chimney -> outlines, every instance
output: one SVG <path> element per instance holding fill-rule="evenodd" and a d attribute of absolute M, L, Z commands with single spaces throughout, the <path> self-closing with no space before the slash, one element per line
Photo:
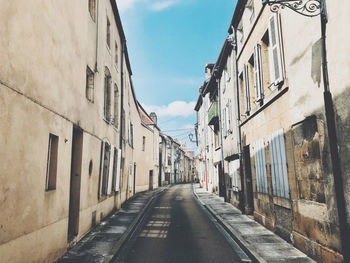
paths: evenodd
<path fill-rule="evenodd" d="M 150 114 L 150 118 L 151 118 L 155 125 L 157 125 L 157 116 L 155 112 L 151 112 Z"/>

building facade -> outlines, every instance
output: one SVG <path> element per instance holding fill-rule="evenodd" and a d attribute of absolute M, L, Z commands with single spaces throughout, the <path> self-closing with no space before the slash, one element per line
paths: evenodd
<path fill-rule="evenodd" d="M 334 99 L 335 117 L 342 182 L 341 186 L 335 184 L 336 169 L 332 169 L 332 154 L 333 134 L 329 134 L 328 124 L 330 117 L 326 115 L 323 89 L 324 85 L 322 42 L 320 15 L 312 18 L 300 15 L 287 8 L 274 11 L 258 0 L 243 0 L 238 2 L 228 31 L 229 35 L 225 41 L 209 80 L 202 86 L 196 109 L 198 113 L 198 122 L 199 158 L 203 158 L 203 147 L 202 138 L 206 136 L 203 125 L 203 116 L 207 113 L 209 126 L 213 124 L 222 140 L 218 143 L 222 149 L 223 176 L 228 200 L 247 214 L 252 214 L 256 220 L 282 237 L 319 262 L 342 262 L 342 246 L 345 251 L 349 242 L 342 243 L 342 233 L 348 236 L 349 219 L 345 226 L 339 218 L 339 199 L 345 199 L 346 208 L 345 219 L 349 217 L 348 176 L 349 167 L 346 163 L 348 139 L 347 127 L 349 110 L 345 107 L 344 101 L 347 97 L 348 80 L 345 76 L 349 70 L 350 53 L 345 47 L 350 39 L 339 34 L 339 29 L 346 25 L 347 1 L 336 2 L 325 1 L 327 8 L 326 54 L 328 59 L 329 87 Z M 200 112 L 208 95 L 210 105 L 208 109 Z M 200 173 L 205 170 L 201 161 L 198 168 Z M 343 196 L 338 192 L 344 189 Z M 210 170 L 210 163 L 205 166 Z M 215 165 L 215 157 L 211 162 Z"/>

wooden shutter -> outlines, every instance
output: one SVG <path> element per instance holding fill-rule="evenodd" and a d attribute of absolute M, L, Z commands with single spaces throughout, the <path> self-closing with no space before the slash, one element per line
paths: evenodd
<path fill-rule="evenodd" d="M 261 46 L 260 44 L 256 44 L 254 48 L 254 85 L 255 83 L 254 89 L 255 87 L 256 102 L 260 102 L 263 98 L 263 87 L 262 70 L 261 51 Z"/>
<path fill-rule="evenodd" d="M 230 127 L 230 123 L 229 118 L 230 120 L 229 111 L 229 104 L 227 104 L 225 113 L 226 115 L 225 120 L 226 118 L 226 136 L 230 135 L 229 134 Z"/>
<path fill-rule="evenodd" d="M 119 149 L 115 149 L 116 153 L 116 161 L 115 159 L 116 165 L 116 170 L 114 171 L 115 175 L 115 180 L 114 185 L 115 185 L 114 189 L 116 192 L 120 190 L 120 183 L 121 167 L 121 150 Z"/>
<path fill-rule="evenodd" d="M 113 166 L 114 154 L 114 148 L 116 148 L 112 145 L 111 144 L 110 151 L 109 168 L 108 176 L 107 181 L 107 195 L 111 194 L 112 190 L 113 176 L 113 170 L 114 164 Z"/>
<path fill-rule="evenodd" d="M 283 81 L 284 77 L 283 76 L 283 71 L 282 52 L 280 23 L 279 15 L 276 13 L 270 17 L 269 22 L 269 56 L 270 72 L 271 84 L 272 82 L 276 86 Z"/>
<path fill-rule="evenodd" d="M 222 128 L 224 132 L 224 136 L 227 136 L 227 128 L 226 123 L 227 125 L 226 119 L 227 115 L 226 114 L 227 108 L 225 107 L 223 111 L 223 115 Z"/>
<path fill-rule="evenodd" d="M 250 110 L 250 98 L 249 85 L 249 81 L 248 66 L 246 65 L 244 65 L 244 69 L 243 76 L 244 87 L 246 107 L 246 114 L 249 114 Z"/>
<path fill-rule="evenodd" d="M 271 172 L 273 192 L 274 195 L 285 198 L 290 198 L 287 167 L 286 153 L 284 135 L 283 129 L 282 129 L 270 135 L 269 140 L 269 145 L 271 165 Z"/>
<path fill-rule="evenodd" d="M 104 159 L 104 155 L 105 143 L 106 142 L 102 141 L 101 144 L 100 166 L 100 169 L 99 184 L 98 197 L 99 199 L 102 195 L 103 176 Z"/>
<path fill-rule="evenodd" d="M 268 193 L 267 179 L 266 164 L 266 159 L 265 152 L 264 141 L 265 140 L 261 139 L 255 142 L 254 143 L 254 154 L 255 164 L 256 178 L 257 192 Z"/>

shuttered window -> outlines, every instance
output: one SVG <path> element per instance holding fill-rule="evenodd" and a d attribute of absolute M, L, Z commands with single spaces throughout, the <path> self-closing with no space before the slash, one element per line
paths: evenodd
<path fill-rule="evenodd" d="M 264 141 L 265 140 L 261 139 L 255 142 L 254 143 L 254 152 L 255 166 L 256 178 L 257 192 L 266 193 L 268 193 L 267 175 L 266 168 L 266 159 L 265 152 Z"/>
<path fill-rule="evenodd" d="M 289 188 L 287 168 L 286 154 L 284 134 L 283 129 L 282 129 L 270 135 L 269 140 L 269 146 L 271 165 L 271 173 L 272 181 L 273 195 L 280 197 L 286 198 L 290 198 Z"/>
<path fill-rule="evenodd" d="M 250 100 L 249 83 L 249 78 L 248 65 L 244 65 L 243 79 L 244 85 L 245 105 L 246 103 L 246 114 L 249 114 L 250 110 Z"/>
<path fill-rule="evenodd" d="M 114 150 L 114 163 L 113 180 L 113 190 L 116 192 L 120 190 L 120 182 L 121 164 L 121 150 L 116 148 Z"/>
<path fill-rule="evenodd" d="M 269 53 L 270 75 L 270 79 L 272 84 L 273 82 L 275 86 L 282 82 L 284 78 L 283 75 L 283 69 L 282 46 L 282 42 L 280 26 L 280 19 L 278 14 L 276 13 L 271 16 L 269 20 Z"/>
<path fill-rule="evenodd" d="M 111 148 L 109 144 L 107 142 L 103 141 L 102 143 L 101 141 L 101 156 L 100 169 L 99 188 L 98 197 L 100 198 L 105 195 L 107 195 L 109 191 L 109 186 L 108 188 L 110 170 Z"/>
<path fill-rule="evenodd" d="M 256 98 L 256 102 L 260 102 L 263 98 L 263 76 L 262 71 L 261 46 L 260 44 L 256 44 L 254 48 L 254 85 Z"/>

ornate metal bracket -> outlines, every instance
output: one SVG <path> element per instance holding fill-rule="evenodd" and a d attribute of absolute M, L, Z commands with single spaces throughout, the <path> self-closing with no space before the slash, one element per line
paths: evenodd
<path fill-rule="evenodd" d="M 277 12 L 281 7 L 281 9 L 288 8 L 302 15 L 309 17 L 314 17 L 319 15 L 323 12 L 324 8 L 324 0 L 262 0 L 263 5 L 264 4 L 268 4 L 269 5 L 272 12 Z"/>

